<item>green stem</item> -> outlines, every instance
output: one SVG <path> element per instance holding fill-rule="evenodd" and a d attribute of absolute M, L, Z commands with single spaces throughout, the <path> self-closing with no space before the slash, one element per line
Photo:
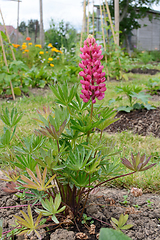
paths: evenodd
<path fill-rule="evenodd" d="M 90 118 L 91 116 L 91 120 L 92 122 L 93 110 L 93 101 L 91 104 L 91 113 Z"/>

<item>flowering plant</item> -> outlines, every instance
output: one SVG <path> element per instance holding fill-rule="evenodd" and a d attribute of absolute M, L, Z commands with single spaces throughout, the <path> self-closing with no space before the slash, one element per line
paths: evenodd
<path fill-rule="evenodd" d="M 103 130 L 112 123 L 116 121 L 114 118 L 116 112 L 100 103 L 95 105 L 95 98 L 100 100 L 103 99 L 106 87 L 99 84 L 104 84 L 104 75 L 100 61 L 102 58 L 100 47 L 95 43 L 95 39 L 90 35 L 84 43 L 81 57 L 85 60 L 81 63 L 84 71 L 82 75 L 84 80 L 81 81 L 87 93 L 82 91 L 83 97 L 78 95 L 76 84 L 69 90 L 66 82 L 61 86 L 50 86 L 55 98 L 55 102 L 53 110 L 44 106 L 42 110 L 37 111 L 40 119 L 35 119 L 39 124 L 39 128 L 35 130 L 37 137 L 28 139 L 23 142 L 23 146 L 12 149 L 9 138 L 7 143 L 10 153 L 11 159 L 7 161 L 12 162 L 12 166 L 16 166 L 23 170 L 24 176 L 21 174 L 21 182 L 18 178 L 16 184 L 19 185 L 33 197 L 40 201 L 45 210 L 37 209 L 36 211 L 44 216 L 52 216 L 52 220 L 57 223 L 62 217 L 61 212 L 64 211 L 65 216 L 71 216 L 69 220 L 77 221 L 81 221 L 87 201 L 88 197 L 92 190 L 113 179 L 135 173 L 137 171 L 143 171 L 149 160 L 146 162 L 144 157 L 140 158 L 139 162 L 141 167 L 131 168 L 128 160 L 122 160 L 122 163 L 127 167 L 133 171 L 124 175 L 119 175 L 119 164 L 109 161 L 109 157 L 113 155 L 111 146 L 108 151 L 106 138 L 103 138 Z M 7 135 L 14 137 L 16 131 Z M 6 138 L 2 136 L 1 141 Z M 3 122 L 3 116 L 0 116 Z"/>

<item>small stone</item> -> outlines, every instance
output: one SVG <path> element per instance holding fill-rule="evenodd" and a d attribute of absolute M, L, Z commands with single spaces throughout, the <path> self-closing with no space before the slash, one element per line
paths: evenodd
<path fill-rule="evenodd" d="M 55 232 L 50 235 L 50 240 L 67 240 L 65 239 L 70 240 L 75 240 L 75 233 L 73 231 L 69 231 L 64 229 L 57 229 Z"/>

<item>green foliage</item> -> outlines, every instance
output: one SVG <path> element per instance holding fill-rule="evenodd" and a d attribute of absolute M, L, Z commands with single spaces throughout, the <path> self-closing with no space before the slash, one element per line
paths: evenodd
<path fill-rule="evenodd" d="M 59 49 L 62 47 L 64 47 L 68 50 L 69 50 L 73 47 L 75 47 L 76 37 L 76 30 L 71 26 L 67 23 L 65 24 L 63 20 L 61 21 L 57 24 L 55 24 L 53 19 L 51 19 L 50 25 L 50 29 L 45 32 L 45 36 L 46 44 L 51 43 L 52 43 L 52 45 Z"/>
<path fill-rule="evenodd" d="M 16 127 L 16 126 L 22 118 L 23 114 L 23 113 L 20 114 L 18 113 L 16 108 L 13 108 L 10 114 L 9 111 L 7 107 L 4 109 L 6 110 L 2 109 L 2 113 L 0 113 L 0 118 L 7 127 L 11 128 Z"/>
<path fill-rule="evenodd" d="M 157 94 L 160 89 L 160 78 L 156 77 L 154 78 L 150 78 L 147 83 L 146 85 L 147 87 L 147 91 L 152 95 Z"/>
<path fill-rule="evenodd" d="M 99 240 L 131 240 L 131 238 L 130 238 L 121 232 L 108 228 L 101 228 L 100 233 Z"/>
<path fill-rule="evenodd" d="M 119 220 L 115 219 L 116 218 L 111 217 L 111 221 L 110 221 L 113 227 L 117 230 L 127 230 L 132 227 L 134 226 L 131 224 L 129 224 L 125 225 L 128 219 L 128 215 L 127 214 L 125 215 L 121 214 L 119 218 Z"/>
<path fill-rule="evenodd" d="M 26 213 L 20 210 L 23 216 L 23 218 L 20 217 L 15 215 L 13 216 L 17 219 L 17 223 L 18 223 L 21 228 L 22 226 L 22 231 L 17 235 L 21 236 L 20 235 L 28 234 L 28 235 L 32 233 L 32 232 L 36 232 L 35 233 L 40 240 L 41 238 L 40 233 L 36 231 L 42 226 L 38 225 L 40 221 L 42 214 L 40 213 L 38 217 L 35 222 L 35 224 L 33 220 L 30 204 L 29 206 L 28 204 L 28 217 Z"/>
<path fill-rule="evenodd" d="M 122 203 L 121 201 L 122 204 L 127 205 L 129 203 L 127 199 L 128 197 L 128 195 L 123 195 L 124 200 L 123 201 Z"/>
<path fill-rule="evenodd" d="M 153 203 L 153 201 L 152 203 L 150 199 L 148 199 L 147 201 L 146 199 L 147 205 L 150 209 L 151 207 Z"/>
<path fill-rule="evenodd" d="M 25 138 L 15 146 L 10 145 L 10 139 L 14 136 L 12 132 L 16 125 L 19 118 L 16 111 L 12 109 L 11 114 L 6 110 L 3 110 L 2 115 L 4 119 L 5 126 L 5 130 L 1 138 L 1 146 L 3 150 L 3 162 L 7 161 L 7 164 L 15 168 L 15 166 L 22 170 L 21 175 L 16 182 L 16 190 L 20 189 L 27 192 L 26 196 L 34 201 L 34 204 L 40 200 L 44 209 L 37 209 L 38 212 L 45 216 L 50 216 L 55 223 L 58 223 L 61 214 L 67 215 L 70 211 L 75 219 L 81 221 L 89 194 L 92 190 L 109 181 L 114 179 L 114 177 L 122 177 L 119 162 L 112 157 L 118 152 L 113 151 L 114 147 L 114 143 L 107 141 L 103 139 L 103 130 L 108 126 L 115 121 L 114 119 L 116 111 L 101 104 L 84 103 L 78 94 L 77 86 L 75 84 L 69 91 L 67 83 L 50 87 L 54 95 L 54 102 L 53 109 L 44 106 L 42 110 L 37 110 L 39 119 L 34 119 L 39 126 L 35 132 L 37 136 Z M 146 166 L 149 160 L 142 156 L 141 158 L 132 159 L 132 164 L 126 159 L 122 159 L 122 163 L 132 170 L 131 174 L 137 171 L 141 171 L 149 169 L 153 164 Z M 37 229 L 37 225 L 33 223 L 30 208 L 28 212 L 29 217 L 22 213 L 25 219 L 17 218 L 20 224 L 23 226 L 22 233 L 31 231 L 31 227 L 35 232 Z M 125 223 L 123 221 L 118 227 L 123 228 Z M 6 152 L 5 147 L 10 153 Z M 98 133 L 97 129 L 101 130 Z M 80 207 L 83 203 L 83 208 Z"/>
<path fill-rule="evenodd" d="M 117 93 L 124 93 L 127 97 L 129 101 L 129 106 L 122 106 L 118 107 L 118 111 L 122 111 L 129 112 L 135 109 L 141 109 L 146 108 L 147 110 L 154 109 L 156 108 L 147 103 L 150 101 L 148 101 L 151 96 L 149 94 L 145 94 L 142 90 L 142 87 L 135 85 L 125 85 L 121 87 L 117 87 L 116 90 Z M 140 100 L 142 103 L 137 102 L 137 100 Z M 117 98 L 117 101 L 119 101 L 119 98 Z"/>
<path fill-rule="evenodd" d="M 37 209 L 35 210 L 38 214 L 42 214 L 44 216 L 51 216 L 52 220 L 56 223 L 58 224 L 59 222 L 55 215 L 56 214 L 62 212 L 63 212 L 66 207 L 66 206 L 61 207 L 63 208 L 57 209 L 59 208 L 61 203 L 61 199 L 60 194 L 57 194 L 53 203 L 53 199 L 50 195 L 50 199 L 49 200 L 47 199 L 41 201 L 42 205 L 45 210 L 35 208 Z"/>
<path fill-rule="evenodd" d="M 12 61 L 9 65 L 9 73 L 6 66 L 3 66 L 0 70 L 0 94 L 4 94 L 3 93 L 7 94 L 11 94 L 10 83 L 11 80 L 13 87 L 15 95 L 21 95 L 20 85 L 22 84 L 23 85 L 22 81 L 22 77 L 20 75 L 25 73 L 28 69 L 28 67 L 21 61 Z M 21 74 L 20 73 L 21 71 Z"/>
<path fill-rule="evenodd" d="M 94 222 L 91 217 L 89 217 L 84 213 L 82 218 L 82 222 L 81 220 L 82 224 L 87 224 L 87 222 L 90 222 L 90 225 L 94 223 Z M 91 220 L 92 220 L 92 221 L 91 222 Z"/>
<path fill-rule="evenodd" d="M 152 56 L 146 51 L 143 52 L 139 54 L 141 55 L 139 56 L 140 60 L 141 61 L 145 64 L 149 63 L 148 62 L 152 61 Z"/>

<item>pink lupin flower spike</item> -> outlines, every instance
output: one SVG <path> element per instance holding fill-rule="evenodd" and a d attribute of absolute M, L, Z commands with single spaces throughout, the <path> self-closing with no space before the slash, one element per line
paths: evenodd
<path fill-rule="evenodd" d="M 103 57 L 101 49 L 101 46 L 98 46 L 95 39 L 92 35 L 89 35 L 87 39 L 84 42 L 84 47 L 80 49 L 81 53 L 80 56 L 82 59 L 81 63 L 79 63 L 79 66 L 84 70 L 78 73 L 84 79 L 80 81 L 82 85 L 82 88 L 80 96 L 83 100 L 84 102 L 88 102 L 91 98 L 92 104 L 96 103 L 96 99 L 101 100 L 104 98 L 106 89 L 105 78 L 105 72 L 102 72 L 102 71 L 104 67 L 102 66 L 100 61 Z"/>

